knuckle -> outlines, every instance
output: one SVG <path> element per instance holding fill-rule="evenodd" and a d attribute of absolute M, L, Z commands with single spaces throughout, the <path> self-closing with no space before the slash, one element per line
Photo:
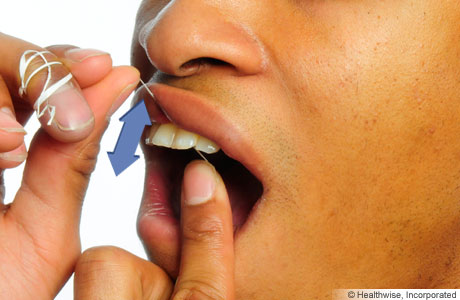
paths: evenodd
<path fill-rule="evenodd" d="M 115 266 L 120 265 L 119 254 L 121 250 L 115 247 L 107 246 L 102 247 L 97 247 L 91 248 L 83 252 L 77 262 L 75 271 L 76 275 L 94 275 L 94 274 L 113 270 Z"/>
<path fill-rule="evenodd" d="M 217 217 L 210 216 L 206 217 L 200 216 L 191 220 L 184 224 L 183 229 L 183 238 L 186 240 L 195 242 L 199 243 L 203 243 L 218 242 L 223 240 L 224 232 L 224 225 L 221 219 Z"/>
<path fill-rule="evenodd" d="M 73 167 L 74 171 L 79 174 L 85 179 L 89 178 L 94 170 L 96 163 L 99 151 L 100 151 L 100 144 L 96 142 L 89 142 L 82 147 L 75 157 Z"/>
<path fill-rule="evenodd" d="M 133 295 L 132 299 L 138 299 L 139 290 L 133 287 L 137 286 L 138 275 L 135 268 L 130 264 L 125 251 L 115 247 L 106 246 L 88 249 L 81 255 L 75 267 L 74 290 L 76 293 L 76 299 L 109 299 L 110 295 L 115 295 L 119 294 L 132 293 Z"/>
<path fill-rule="evenodd" d="M 226 300 L 224 293 L 213 286 L 203 281 L 193 280 L 195 281 L 189 281 L 183 284 L 184 287 L 177 291 L 171 300 Z"/>
<path fill-rule="evenodd" d="M 104 283 L 106 283 L 114 280 L 121 275 L 120 273 L 124 268 L 122 267 L 123 261 L 120 261 L 119 254 L 121 250 L 114 247 L 96 247 L 87 250 L 81 255 L 77 262 L 75 269 L 75 282 L 77 286 L 88 288 L 97 288 L 101 283 L 101 278 L 104 278 Z"/>

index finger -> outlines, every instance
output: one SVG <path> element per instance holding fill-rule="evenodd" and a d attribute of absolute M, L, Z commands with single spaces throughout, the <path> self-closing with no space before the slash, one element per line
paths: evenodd
<path fill-rule="evenodd" d="M 82 140 L 88 136 L 94 125 L 94 117 L 76 81 L 68 70 L 54 54 L 28 42 L 0 33 L 0 73 L 6 81 L 11 94 L 17 98 L 21 98 L 34 108 L 43 127 L 49 134 L 59 141 L 70 142 Z"/>
<path fill-rule="evenodd" d="M 203 161 L 194 161 L 187 166 L 185 170 L 182 190 L 181 211 L 182 245 L 180 271 L 172 300 L 199 299 L 219 299 L 234 300 L 234 260 L 233 229 L 231 208 L 224 184 L 212 165 Z"/>

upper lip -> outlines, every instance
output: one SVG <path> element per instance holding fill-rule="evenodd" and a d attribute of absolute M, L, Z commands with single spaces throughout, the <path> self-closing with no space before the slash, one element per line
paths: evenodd
<path fill-rule="evenodd" d="M 213 141 L 219 145 L 226 155 L 238 161 L 246 167 L 258 180 L 262 182 L 263 175 L 261 158 L 256 149 L 256 145 L 253 143 L 248 131 L 224 114 L 224 113 L 216 103 L 209 100 L 192 92 L 161 83 L 148 83 L 147 85 L 154 95 L 156 103 L 172 122 L 185 130 L 196 133 Z"/>

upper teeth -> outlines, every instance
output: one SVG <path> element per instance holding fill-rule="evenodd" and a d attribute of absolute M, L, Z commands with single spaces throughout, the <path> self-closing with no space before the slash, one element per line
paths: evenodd
<path fill-rule="evenodd" d="M 161 124 L 154 123 L 151 127 L 150 131 L 147 136 L 145 143 L 148 145 L 153 145 L 166 147 L 174 149 L 189 149 L 193 147 L 197 150 L 210 154 L 218 152 L 220 149 L 214 142 L 197 134 L 182 129 L 171 123 Z"/>

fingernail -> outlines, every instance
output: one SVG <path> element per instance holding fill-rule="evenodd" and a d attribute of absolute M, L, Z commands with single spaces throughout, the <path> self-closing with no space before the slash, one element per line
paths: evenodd
<path fill-rule="evenodd" d="M 65 57 L 73 61 L 77 62 L 81 62 L 89 58 L 97 56 L 105 55 L 109 55 L 109 53 L 100 50 L 94 49 L 88 49 L 72 48 L 74 49 L 67 50 L 64 54 Z"/>
<path fill-rule="evenodd" d="M 208 164 L 204 162 L 197 162 L 186 168 L 186 173 L 184 177 L 184 186 L 185 200 L 186 204 L 191 205 L 196 205 L 203 204 L 209 201 L 212 197 L 214 193 L 216 184 L 216 178 L 214 169 Z"/>
<path fill-rule="evenodd" d="M 118 110 L 118 109 L 124 102 L 128 96 L 132 93 L 133 89 L 137 86 L 138 82 L 137 82 L 130 84 L 124 88 L 116 100 L 115 100 L 107 114 L 109 118 L 110 117 Z"/>
<path fill-rule="evenodd" d="M 27 152 L 26 148 L 24 144 L 21 145 L 21 146 L 14 150 L 9 152 L 4 153 L 0 153 L 0 159 L 8 161 L 17 162 L 23 162 L 27 157 Z"/>
<path fill-rule="evenodd" d="M 11 133 L 21 133 L 26 134 L 26 132 L 23 127 L 16 119 L 13 112 L 12 112 L 10 108 L 6 107 L 4 107 L 0 109 L 0 130 L 3 131 Z"/>
<path fill-rule="evenodd" d="M 73 85 L 73 83 L 69 82 L 60 88 L 48 98 L 48 105 L 55 108 L 55 114 L 53 122 L 60 130 L 65 132 L 72 131 L 78 131 L 86 128 L 90 126 L 94 123 L 94 117 L 92 112 L 85 99 L 78 88 Z M 45 115 L 48 120 L 51 117 L 49 113 Z"/>

